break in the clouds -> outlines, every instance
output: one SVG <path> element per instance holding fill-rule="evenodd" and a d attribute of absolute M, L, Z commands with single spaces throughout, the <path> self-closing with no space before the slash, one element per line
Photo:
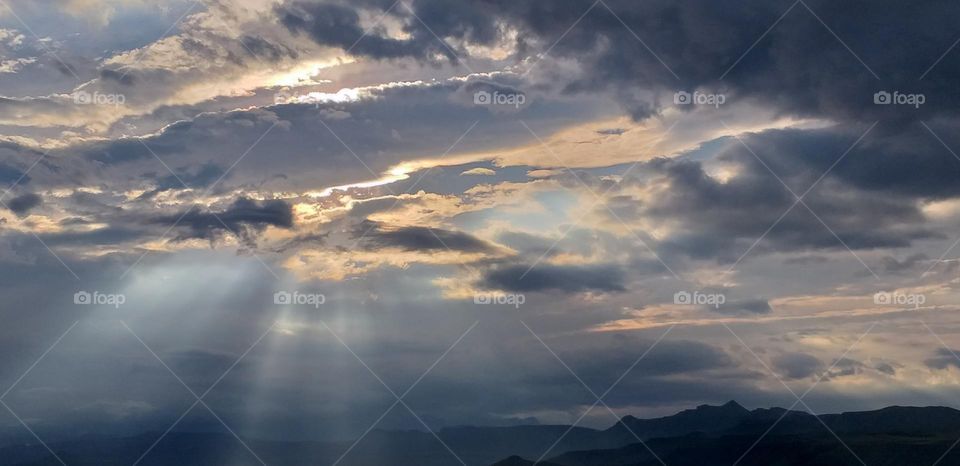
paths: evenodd
<path fill-rule="evenodd" d="M 600 394 L 620 379 L 605 401 L 616 414 L 661 414 L 680 407 L 735 399 L 750 407 L 794 404 L 784 384 L 801 393 L 819 381 L 805 402 L 817 410 L 855 410 L 890 404 L 949 404 L 957 394 L 957 234 L 960 218 L 957 92 L 960 57 L 952 31 L 960 13 L 954 3 L 630 1 L 154 1 L 58 0 L 0 6 L 0 302 L 0 375 L 15 384 L 3 400 L 43 438 L 75 438 L 77 433 L 132 435 L 166 430 L 193 400 L 171 371 L 197 394 L 211 388 L 209 406 L 229 425 L 249 437 L 351 438 L 363 433 L 395 401 L 370 371 L 399 393 L 411 387 L 407 402 L 430 428 L 469 424 L 563 423 L 612 424 L 580 382 Z M 381 428 L 424 429 L 418 420 L 398 411 L 383 417 Z M 12 444 L 27 438 L 19 422 L 0 413 L 0 434 Z M 75 304 L 82 292 L 125 297 L 121 306 Z M 221 424 L 194 412 L 177 429 L 210 430 Z M 21 380 L 20 375 L 62 335 L 60 342 Z"/>

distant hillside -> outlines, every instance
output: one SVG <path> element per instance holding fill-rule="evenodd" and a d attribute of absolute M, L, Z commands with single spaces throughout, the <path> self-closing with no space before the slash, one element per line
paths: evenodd
<path fill-rule="evenodd" d="M 701 405 L 694 409 L 686 410 L 671 416 L 652 419 L 639 419 L 632 416 L 626 416 L 618 423 L 605 432 L 609 435 L 615 435 L 620 439 L 628 443 L 636 442 L 635 435 L 643 439 L 658 437 L 673 437 L 698 432 L 708 433 L 725 431 L 733 428 L 750 419 L 751 412 L 734 401 L 731 401 L 721 406 Z"/>
<path fill-rule="evenodd" d="M 831 433 L 803 435 L 769 435 L 754 446 L 758 436 L 728 436 L 712 437 L 699 435 L 650 440 L 645 447 L 639 443 L 616 449 L 569 452 L 546 461 L 562 466 L 611 466 L 620 465 L 645 466 L 729 466 L 735 463 L 739 466 L 812 466 L 819 465 L 842 466 L 911 466 L 960 465 L 960 451 L 954 450 L 940 460 L 956 440 L 956 436 L 918 437 L 879 435 L 842 435 L 842 445 Z"/>
<path fill-rule="evenodd" d="M 720 407 L 704 406 L 659 420 L 641 420 L 626 416 L 615 428 L 629 426 L 646 441 L 646 445 L 636 442 L 626 446 L 612 449 L 590 449 L 551 456 L 547 461 L 564 466 L 608 466 L 621 465 L 644 466 L 705 466 L 738 464 L 744 466 L 790 466 L 823 465 L 846 466 L 878 465 L 903 466 L 956 465 L 960 464 L 960 450 L 950 449 L 960 437 L 960 411 L 943 407 L 890 407 L 874 411 L 841 413 L 816 416 L 803 412 L 788 411 L 778 408 L 747 411 L 732 402 Z M 660 426 L 670 426 L 674 435 L 656 435 L 651 421 L 661 421 Z M 685 426 L 695 433 L 682 434 Z"/>
<path fill-rule="evenodd" d="M 460 464 L 447 447 L 469 466 L 526 466 L 544 455 L 538 466 L 566 466 L 661 465 L 661 460 L 669 466 L 730 466 L 749 450 L 739 465 L 860 465 L 859 457 L 869 465 L 933 465 L 960 436 L 960 411 L 941 407 L 890 407 L 874 411 L 833 414 L 818 416 L 778 408 L 749 410 L 732 401 L 720 406 L 705 405 L 661 418 L 643 419 L 627 416 L 606 430 L 564 426 L 456 427 L 436 432 L 443 444 L 427 431 L 373 431 L 338 464 L 344 466 L 444 466 Z M 174 432 L 164 438 L 139 464 L 143 466 L 260 465 L 259 461 L 232 436 L 224 434 Z M 152 432 L 133 437 L 114 439 L 84 439 L 50 444 L 68 466 L 130 466 L 160 435 Z M 294 442 L 247 440 L 249 447 L 268 465 L 327 465 L 335 463 L 353 442 Z M 41 445 L 19 445 L 0 448 L 0 463 L 15 466 L 44 466 L 61 464 Z M 960 449 L 944 457 L 940 465 L 960 464 Z M 853 454 L 828 431 L 824 424 L 840 436 Z M 753 447 L 758 438 L 769 430 L 767 436 Z M 783 419 L 770 429 L 781 415 Z M 638 442 L 638 436 L 650 449 Z"/>

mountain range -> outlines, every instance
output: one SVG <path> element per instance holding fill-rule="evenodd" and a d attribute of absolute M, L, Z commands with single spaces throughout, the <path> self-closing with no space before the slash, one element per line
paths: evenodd
<path fill-rule="evenodd" d="M 719 406 L 704 405 L 669 416 L 649 419 L 626 416 L 605 430 L 560 425 L 532 425 L 501 427 L 451 427 L 434 432 L 374 430 L 341 459 L 353 442 L 292 442 L 246 439 L 245 446 L 228 434 L 171 432 L 138 465 L 312 465 L 375 466 L 404 465 L 437 466 L 457 465 L 478 466 L 610 466 L 614 465 L 647 466 L 778 465 L 789 466 L 816 465 L 960 465 L 960 449 L 951 448 L 960 440 L 960 411 L 945 407 L 890 407 L 872 411 L 819 415 L 776 408 L 749 410 L 732 401 Z M 69 466 L 130 466 L 160 437 L 157 432 L 124 438 L 85 438 L 48 444 L 61 460 Z M 17 445 L 0 448 L 0 458 L 5 465 L 41 466 L 62 464 L 41 445 Z"/>

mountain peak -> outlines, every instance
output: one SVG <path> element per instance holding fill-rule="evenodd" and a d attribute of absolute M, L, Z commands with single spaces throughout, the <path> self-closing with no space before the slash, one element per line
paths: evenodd
<path fill-rule="evenodd" d="M 702 404 L 693 409 L 685 410 L 673 415 L 660 418 L 658 419 L 668 419 L 678 415 L 682 415 L 688 413 L 703 413 L 707 411 L 716 413 L 719 412 L 724 412 L 742 414 L 747 414 L 751 412 L 734 400 L 731 400 L 719 405 Z M 630 415 L 626 415 L 620 418 L 620 423 L 632 423 L 646 420 Z"/>
<path fill-rule="evenodd" d="M 742 410 L 747 411 L 744 407 L 734 400 L 731 400 L 721 405 L 722 408 L 733 409 Z"/>
<path fill-rule="evenodd" d="M 748 410 L 734 400 L 731 400 L 721 405 L 715 405 L 705 404 L 697 406 L 695 409 L 687 411 L 702 412 L 706 411 L 717 412 L 721 411 L 725 412 L 748 413 Z"/>
<path fill-rule="evenodd" d="M 683 435 L 697 432 L 706 433 L 716 432 L 732 428 L 750 417 L 750 411 L 734 401 L 730 401 L 720 405 L 701 405 L 693 409 L 684 410 L 673 415 L 651 419 L 639 419 L 630 415 L 622 417 L 619 423 L 607 430 L 619 430 L 625 439 L 637 436 L 647 438 Z"/>

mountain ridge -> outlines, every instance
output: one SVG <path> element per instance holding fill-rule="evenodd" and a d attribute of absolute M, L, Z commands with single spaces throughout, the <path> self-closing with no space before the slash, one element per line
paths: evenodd
<path fill-rule="evenodd" d="M 690 465 L 732 464 L 747 450 L 753 448 L 742 464 L 778 460 L 777 452 L 790 451 L 805 462 L 783 464 L 842 464 L 854 457 L 833 435 L 838 435 L 865 455 L 883 454 L 873 459 L 882 465 L 885 457 L 902 458 L 911 455 L 936 460 L 960 434 L 960 410 L 941 406 L 926 407 L 892 406 L 870 411 L 856 411 L 818 415 L 781 408 L 746 409 L 734 400 L 720 405 L 702 405 L 667 416 L 643 419 L 627 414 L 605 430 L 565 425 L 459 426 L 440 429 L 435 432 L 374 430 L 338 463 L 344 466 L 382 466 L 412 464 L 427 466 L 460 465 L 461 461 L 468 466 L 525 466 L 542 457 L 541 466 L 605 466 L 616 464 L 643 466 L 661 464 L 651 451 L 670 458 L 669 465 Z M 170 432 L 140 464 L 145 466 L 178 465 L 189 466 L 228 463 L 237 465 L 261 464 L 238 440 L 224 433 Z M 51 443 L 50 447 L 70 466 L 132 464 L 160 435 L 146 433 L 124 438 L 93 438 Z M 284 441 L 247 439 L 243 442 L 269 465 L 333 464 L 353 445 L 353 441 Z M 17 445 L 0 448 L 2 463 L 17 466 L 45 466 L 59 463 L 40 445 Z M 765 440 L 751 447 L 762 434 Z"/>

